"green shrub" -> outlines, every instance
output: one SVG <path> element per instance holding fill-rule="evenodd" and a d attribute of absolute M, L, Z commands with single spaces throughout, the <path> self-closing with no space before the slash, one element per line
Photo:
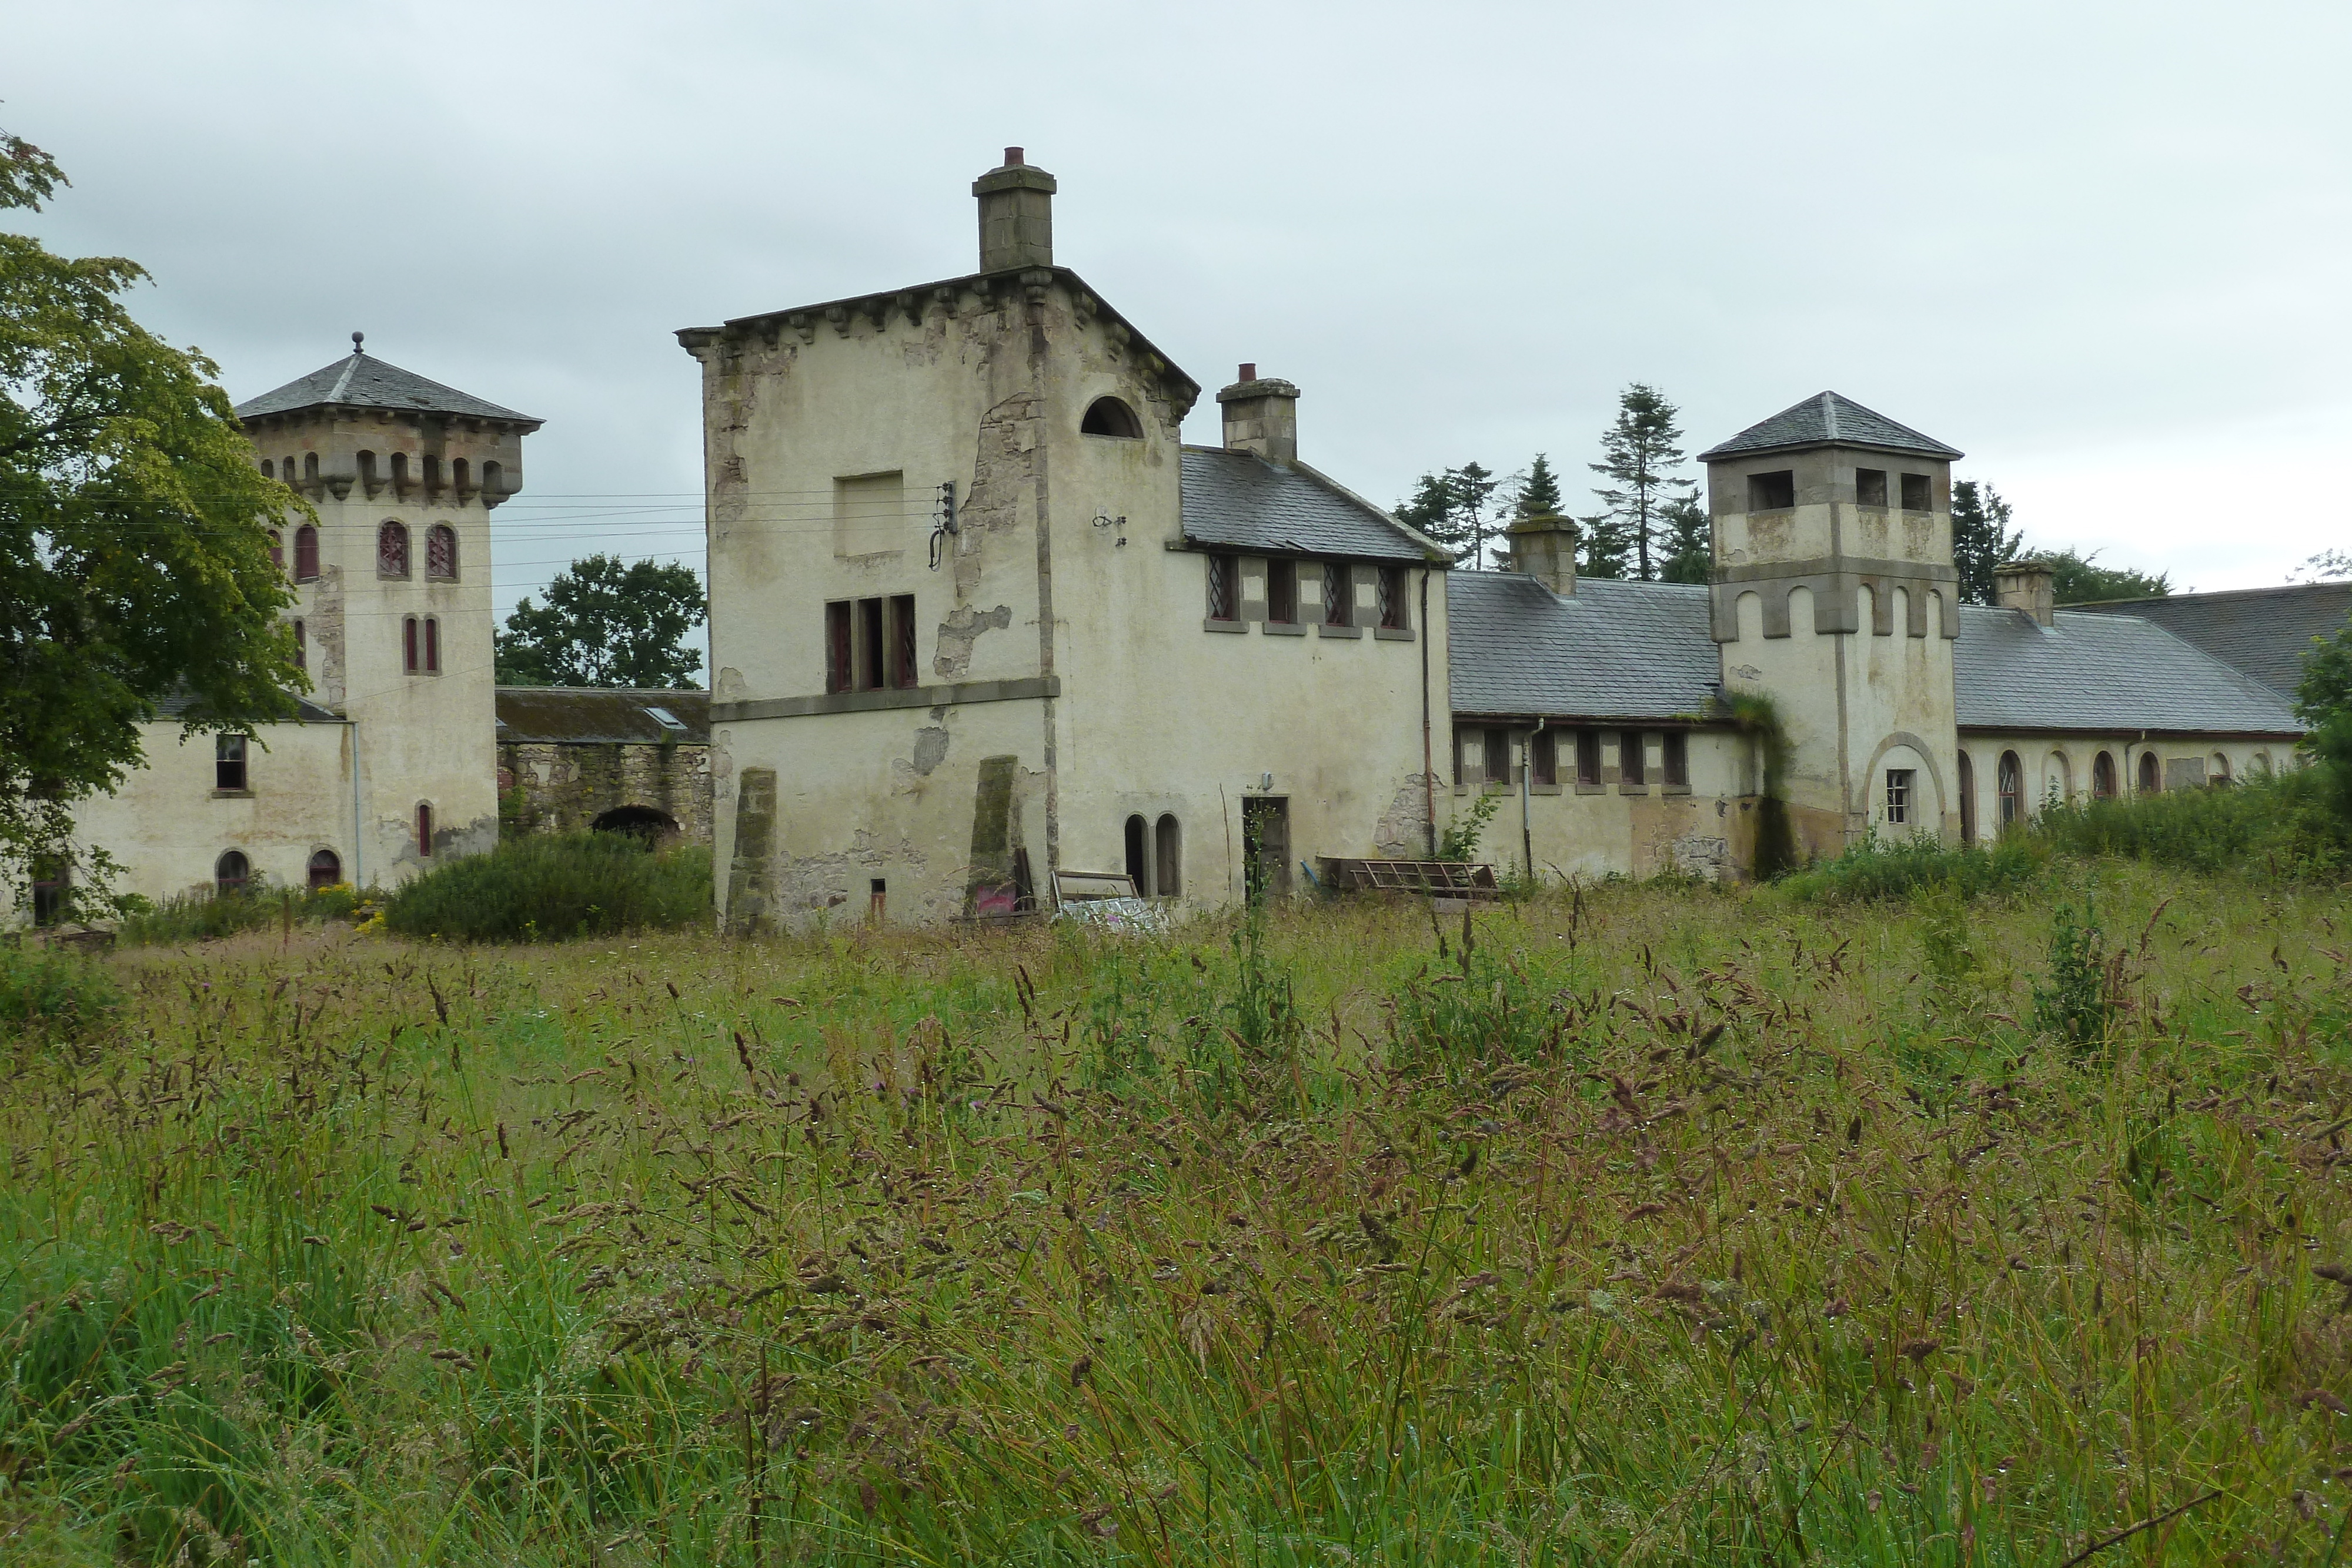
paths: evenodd
<path fill-rule="evenodd" d="M 2035 1024 L 2082 1053 L 2102 1046 L 2116 1009 L 2110 989 L 2105 936 L 2097 919 L 2093 894 L 2086 891 L 2079 912 L 2071 902 L 2061 902 L 2053 914 L 2050 946 L 2050 970 L 2045 979 L 2035 981 L 2032 989 Z"/>
<path fill-rule="evenodd" d="M 2023 885 L 2038 873 L 2043 855 L 2032 841 L 2013 835 L 1987 847 L 1948 848 L 1925 833 L 1912 839 L 1891 843 L 1871 837 L 1835 858 L 1784 878 L 1776 885 L 1796 899 L 1851 902 L 1905 899 L 1924 892 L 1948 893 L 1965 899 Z"/>
<path fill-rule="evenodd" d="M 2033 835 L 2057 852 L 2080 856 L 2112 855 L 2175 867 L 2210 872 L 2236 869 L 2294 875 L 2324 873 L 2345 865 L 2352 835 L 2335 808 L 2331 770 L 2315 767 L 2274 777 L 2259 776 L 2233 787 L 2177 790 L 2046 807 L 2033 827 Z"/>
<path fill-rule="evenodd" d="M 0 946 L 0 1031 L 20 1037 L 79 1037 L 95 1029 L 121 1000 L 121 991 L 107 970 L 92 961 L 58 947 Z"/>
<path fill-rule="evenodd" d="M 713 904 L 709 851 L 694 845 L 656 852 L 629 834 L 583 833 L 560 836 L 536 835 L 504 841 L 488 853 L 454 861 L 403 885 L 384 901 L 383 925 L 396 934 L 478 942 L 554 940 L 635 929 L 681 928 L 710 921 Z"/>
<path fill-rule="evenodd" d="M 131 946 L 176 945 L 219 938 L 268 926 L 281 918 L 280 901 L 266 889 L 226 894 L 190 893 L 173 895 L 126 915 L 117 928 L 118 941 Z"/>

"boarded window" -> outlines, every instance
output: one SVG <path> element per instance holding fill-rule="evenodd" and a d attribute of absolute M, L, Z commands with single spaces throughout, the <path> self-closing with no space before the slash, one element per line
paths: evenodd
<path fill-rule="evenodd" d="M 1558 732 L 1545 727 L 1535 732 L 1531 739 L 1529 762 L 1531 784 L 1549 787 L 1558 785 Z"/>
<path fill-rule="evenodd" d="M 857 601 L 856 686 L 861 689 L 879 688 L 885 682 L 887 637 L 885 601 L 877 597 Z"/>
<path fill-rule="evenodd" d="M 1926 511 L 1931 508 L 1931 484 L 1928 475 L 1905 474 L 1901 477 L 1901 506 L 1904 510 Z"/>
<path fill-rule="evenodd" d="M 911 524 L 907 513 L 902 473 L 893 472 L 836 478 L 834 483 L 835 527 L 835 552 L 837 557 L 855 558 L 898 551 L 905 548 Z M 927 506 L 924 528 L 929 527 Z"/>
<path fill-rule="evenodd" d="M 1907 768 L 1890 768 L 1885 771 L 1884 818 L 1888 826 L 1906 826 L 1912 823 L 1915 770 Z"/>
<path fill-rule="evenodd" d="M 219 856 L 215 864 L 215 891 L 218 895 L 233 895 L 245 892 L 250 883 L 252 875 L 249 860 L 243 852 L 231 849 Z"/>
<path fill-rule="evenodd" d="M 1207 557 L 1207 616 L 1211 621 L 1230 622 L 1238 619 L 1239 580 L 1238 559 L 1230 555 L 1213 554 Z"/>
<path fill-rule="evenodd" d="M 1403 630 L 1408 628 L 1404 568 L 1397 566 L 1383 566 L 1379 570 L 1378 591 L 1379 624 L 1382 629 Z"/>
<path fill-rule="evenodd" d="M 1267 621 L 1278 624 L 1295 624 L 1298 617 L 1297 570 L 1296 561 L 1286 559 L 1275 559 L 1267 561 Z"/>
<path fill-rule="evenodd" d="M 826 690 L 830 692 L 914 687 L 919 680 L 914 595 L 903 595 L 832 601 L 826 605 Z"/>
<path fill-rule="evenodd" d="M 386 520 L 379 528 L 377 569 L 380 578 L 404 579 L 410 577 L 410 541 L 407 528 L 396 520 Z"/>
<path fill-rule="evenodd" d="M 1855 471 L 1856 505 L 1864 507 L 1884 507 L 1888 505 L 1887 472 L 1882 469 L 1860 468 Z"/>
<path fill-rule="evenodd" d="M 1687 733 L 1680 731 L 1668 731 L 1663 737 L 1662 773 L 1664 785 L 1674 788 L 1689 788 Z"/>
<path fill-rule="evenodd" d="M 1601 733 L 1595 730 L 1584 729 L 1576 733 L 1576 780 L 1579 785 L 1597 787 L 1602 783 L 1602 747 Z"/>
<path fill-rule="evenodd" d="M 1340 561 L 1325 562 L 1322 570 L 1323 617 L 1325 625 L 1346 626 L 1353 623 L 1353 587 L 1352 573 L 1348 563 Z"/>
<path fill-rule="evenodd" d="M 455 581 L 458 575 L 457 537 L 454 528 L 446 524 L 436 524 L 428 528 L 426 545 L 426 577 L 432 580 Z"/>
<path fill-rule="evenodd" d="M 296 529 L 294 554 L 294 577 L 299 583 L 316 580 L 320 575 L 319 534 L 315 526 L 304 523 Z"/>
<path fill-rule="evenodd" d="M 1783 470 L 1752 475 L 1748 478 L 1748 510 L 1752 512 L 1790 508 L 1794 506 L 1793 470 Z"/>
<path fill-rule="evenodd" d="M 215 789 L 224 791 L 245 791 L 247 788 L 247 738 L 239 735 L 220 735 L 215 738 Z"/>
<path fill-rule="evenodd" d="M 1622 784 L 1638 786 L 1646 784 L 1645 760 L 1643 737 L 1638 732 L 1622 732 L 1620 736 L 1620 780 Z"/>
<path fill-rule="evenodd" d="M 918 685 L 917 643 L 914 595 L 892 596 L 887 605 L 890 636 L 890 663 L 887 683 L 894 688 L 909 688 Z"/>

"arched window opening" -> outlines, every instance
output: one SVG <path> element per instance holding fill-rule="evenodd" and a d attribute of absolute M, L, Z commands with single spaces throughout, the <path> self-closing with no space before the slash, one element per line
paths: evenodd
<path fill-rule="evenodd" d="M 365 495 L 373 497 L 380 487 L 376 456 L 373 451 L 362 450 L 356 454 L 357 469 Z"/>
<path fill-rule="evenodd" d="M 420 858 L 428 858 L 434 853 L 434 823 L 433 810 L 429 803 L 419 802 L 415 810 L 416 852 Z"/>
<path fill-rule="evenodd" d="M 263 477 L 268 478 L 275 478 L 275 468 L 272 460 L 265 458 L 260 461 L 260 471 Z"/>
<path fill-rule="evenodd" d="M 297 583 L 315 581 L 320 577 L 319 536 L 317 527 L 304 523 L 296 529 L 294 549 L 294 575 Z"/>
<path fill-rule="evenodd" d="M 2071 775 L 2071 763 L 2063 753 L 2053 750 L 2046 761 L 2043 791 L 2044 803 L 2069 804 L 2074 796 Z"/>
<path fill-rule="evenodd" d="M 404 666 L 407 674 L 418 673 L 420 664 L 419 627 L 417 618 L 411 616 L 404 618 L 403 622 Z"/>
<path fill-rule="evenodd" d="M 387 519 L 380 526 L 378 544 L 378 572 L 380 577 L 390 579 L 406 579 L 411 575 L 409 534 L 405 526 L 395 520 Z"/>
<path fill-rule="evenodd" d="M 2140 793 L 2150 794 L 2159 792 L 2161 786 L 2160 770 L 2157 755 L 2151 751 L 2143 751 L 2137 767 L 2137 789 Z"/>
<path fill-rule="evenodd" d="M 2250 759 L 2250 772 L 2258 777 L 2268 777 L 2273 768 L 2269 753 L 2265 750 L 2255 751 Z"/>
<path fill-rule="evenodd" d="M 481 490 L 486 506 L 494 506 L 506 497 L 506 493 L 502 465 L 495 461 L 487 461 L 481 466 Z"/>
<path fill-rule="evenodd" d="M 303 466 L 303 477 L 306 486 L 316 486 L 319 482 L 319 461 L 317 454 L 312 453 L 304 455 Z"/>
<path fill-rule="evenodd" d="M 1139 439 L 1145 434 L 1140 420 L 1129 404 L 1115 396 L 1104 396 L 1094 401 L 1086 411 L 1081 425 L 1081 434 L 1132 439 Z"/>
<path fill-rule="evenodd" d="M 269 552 L 273 567 L 282 570 L 285 565 L 283 538 L 281 530 L 273 529 L 268 531 Z"/>
<path fill-rule="evenodd" d="M 625 805 L 603 812 L 590 823 L 593 831 L 626 834 L 641 839 L 650 847 L 678 834 L 678 825 L 674 817 L 657 809 L 642 805 Z"/>
<path fill-rule="evenodd" d="M 220 735 L 215 737 L 215 789 L 220 791 L 237 792 L 248 789 L 247 738 L 241 735 Z"/>
<path fill-rule="evenodd" d="M 404 453 L 390 454 L 389 464 L 390 478 L 395 496 L 405 497 L 412 486 L 408 455 Z"/>
<path fill-rule="evenodd" d="M 428 497 L 438 495 L 443 484 L 440 458 L 436 455 L 427 455 L 423 457 L 422 462 L 424 488 Z"/>
<path fill-rule="evenodd" d="M 216 895 L 226 896 L 242 894 L 249 888 L 252 879 L 250 862 L 242 852 L 230 849 L 218 857 L 215 866 L 215 880 Z"/>
<path fill-rule="evenodd" d="M 308 672 L 307 646 L 307 630 L 305 621 L 297 618 L 292 623 L 295 649 L 295 659 L 297 666 Z"/>
<path fill-rule="evenodd" d="M 2113 800 L 2118 792 L 2116 770 L 2113 756 L 2103 750 L 2095 757 L 2093 767 L 2092 791 L 2095 800 Z"/>
<path fill-rule="evenodd" d="M 455 581 L 458 575 L 457 537 L 454 528 L 446 524 L 435 524 L 428 529 L 426 543 L 426 578 L 431 580 Z"/>
<path fill-rule="evenodd" d="M 2226 754 L 2218 751 L 2212 754 L 2209 767 L 2209 783 L 2215 787 L 2227 787 L 2234 782 L 2231 763 Z"/>
<path fill-rule="evenodd" d="M 437 674 L 441 671 L 437 618 L 427 617 L 424 622 L 424 673 Z"/>
<path fill-rule="evenodd" d="M 457 458 L 451 461 L 451 472 L 453 486 L 462 497 L 472 493 L 469 465 L 467 459 Z"/>
<path fill-rule="evenodd" d="M 1181 896 L 1181 830 L 1177 818 L 1171 814 L 1163 814 L 1158 821 L 1156 831 L 1155 873 L 1157 896 L 1171 898 Z"/>
<path fill-rule="evenodd" d="M 1126 820 L 1124 831 L 1125 852 L 1125 868 L 1138 894 L 1148 896 L 1153 884 L 1150 862 L 1150 835 L 1147 820 L 1139 815 L 1131 815 Z"/>
<path fill-rule="evenodd" d="M 1957 768 L 1959 804 L 1959 828 L 1961 842 L 1965 846 L 1973 845 L 1977 840 L 1977 806 L 1972 761 L 1968 752 L 1963 748 L 1958 753 Z"/>
<path fill-rule="evenodd" d="M 2022 817 L 2023 786 L 2021 761 L 2014 751 L 2004 751 L 1999 759 L 1997 777 L 2000 825 L 2004 831 L 2017 824 Z"/>
<path fill-rule="evenodd" d="M 338 884 L 342 881 L 339 856 L 332 850 L 321 849 L 312 854 L 308 863 L 308 880 L 310 890 L 315 893 Z"/>

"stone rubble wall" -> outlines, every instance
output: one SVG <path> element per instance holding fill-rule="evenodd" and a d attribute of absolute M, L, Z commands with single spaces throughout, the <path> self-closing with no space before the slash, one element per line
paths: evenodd
<path fill-rule="evenodd" d="M 683 841 L 703 844 L 711 842 L 711 789 L 709 746 L 702 744 L 610 743 L 506 743 L 499 747 L 501 817 L 509 831 L 556 833 L 588 830 L 601 814 L 626 805 L 662 810 L 677 821 Z"/>

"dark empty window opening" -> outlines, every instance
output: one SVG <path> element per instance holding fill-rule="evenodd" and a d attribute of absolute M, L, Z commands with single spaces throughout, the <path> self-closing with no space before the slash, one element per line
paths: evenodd
<path fill-rule="evenodd" d="M 1901 506 L 1904 510 L 1925 511 L 1931 509 L 1931 487 L 1929 476 L 1905 473 L 1901 477 Z"/>
<path fill-rule="evenodd" d="M 434 853 L 434 815 L 431 804 L 419 802 L 415 811 L 416 852 L 421 858 L 428 858 Z"/>
<path fill-rule="evenodd" d="M 592 831 L 630 835 L 653 846 L 676 836 L 679 831 L 676 818 L 659 809 L 639 804 L 631 804 L 614 808 L 599 814 L 590 823 Z"/>
<path fill-rule="evenodd" d="M 376 465 L 376 455 L 371 450 L 361 450 L 355 455 L 358 475 L 365 495 L 373 497 L 380 486 Z"/>
<path fill-rule="evenodd" d="M 412 486 L 408 456 L 403 453 L 393 453 L 389 459 L 391 483 L 396 496 L 404 497 Z"/>
<path fill-rule="evenodd" d="M 315 453 L 304 455 L 303 471 L 305 485 L 315 487 L 319 482 L 319 459 Z"/>
<path fill-rule="evenodd" d="M 268 459 L 262 459 L 260 463 L 260 471 L 264 478 L 275 478 L 275 470 L 273 461 Z"/>
<path fill-rule="evenodd" d="M 2115 798 L 2117 793 L 2117 779 L 2116 765 L 2112 754 L 2102 750 L 2095 758 L 2092 771 L 2092 792 L 2095 799 L 2105 800 Z"/>
<path fill-rule="evenodd" d="M 1117 397 L 1106 396 L 1095 400 L 1087 408 L 1081 423 L 1081 433 L 1087 434 L 1139 440 L 1145 434 L 1140 420 L 1130 406 Z"/>
<path fill-rule="evenodd" d="M 300 619 L 296 619 L 292 623 L 295 650 L 295 661 L 298 666 L 307 672 L 308 667 L 306 622 Z"/>
<path fill-rule="evenodd" d="M 1181 897 L 1181 827 L 1177 818 L 1171 814 L 1162 814 L 1156 824 L 1155 885 L 1158 897 Z"/>
<path fill-rule="evenodd" d="M 884 685 L 886 640 L 885 634 L 886 607 L 882 599 L 873 598 L 857 601 L 857 653 L 858 673 L 863 678 L 856 683 L 863 689 L 875 689 Z"/>
<path fill-rule="evenodd" d="M 279 530 L 272 529 L 268 534 L 270 558 L 274 567 L 282 570 L 285 566 L 283 536 Z"/>
<path fill-rule="evenodd" d="M 440 655 L 437 618 L 427 617 L 423 622 L 424 637 L 424 673 L 437 674 L 440 671 Z"/>
<path fill-rule="evenodd" d="M 892 666 L 889 672 L 889 684 L 896 688 L 909 688 L 918 685 L 917 647 L 914 596 L 909 594 L 894 596 L 889 601 L 888 610 L 892 631 Z"/>
<path fill-rule="evenodd" d="M 1664 785 L 1684 789 L 1689 787 L 1687 733 L 1681 731 L 1668 731 L 1663 737 L 1662 773 Z"/>
<path fill-rule="evenodd" d="M 827 693 L 837 693 L 851 689 L 854 665 L 852 644 L 852 605 L 849 601 L 829 602 L 825 608 L 826 630 L 825 658 Z"/>
<path fill-rule="evenodd" d="M 1862 468 L 1855 471 L 1856 505 L 1864 507 L 1884 507 L 1888 505 L 1887 472 L 1881 469 Z"/>
<path fill-rule="evenodd" d="M 247 789 L 247 738 L 240 735 L 220 735 L 215 740 L 215 789 L 221 791 L 240 792 Z"/>
<path fill-rule="evenodd" d="M 1211 555 L 1207 557 L 1207 617 L 1213 622 L 1231 622 L 1238 619 L 1239 577 L 1237 558 L 1228 555 Z"/>
<path fill-rule="evenodd" d="M 1752 512 L 1790 508 L 1794 506 L 1793 471 L 1785 470 L 1748 476 L 1748 510 Z"/>
<path fill-rule="evenodd" d="M 333 851 L 322 849 L 313 853 L 308 863 L 309 886 L 314 893 L 339 884 L 341 880 L 340 858 Z"/>
<path fill-rule="evenodd" d="M 215 891 L 217 895 L 226 896 L 245 893 L 252 879 L 250 863 L 244 852 L 232 849 L 218 857 L 215 866 Z"/>
<path fill-rule="evenodd" d="M 1509 783 L 1511 776 L 1509 755 L 1509 733 L 1502 729 L 1486 729 L 1483 737 L 1483 779 L 1487 784 Z"/>
<path fill-rule="evenodd" d="M 1323 613 L 1325 625 L 1348 626 L 1353 623 L 1353 580 L 1349 567 L 1347 562 L 1332 561 L 1323 565 Z"/>
<path fill-rule="evenodd" d="M 1646 783 L 1645 761 L 1643 737 L 1638 732 L 1622 732 L 1620 737 L 1620 781 L 1624 785 L 1640 786 Z"/>
<path fill-rule="evenodd" d="M 1532 736 L 1529 750 L 1530 783 L 1537 786 L 1554 787 L 1558 785 L 1558 732 L 1546 728 L 1537 730 Z"/>
<path fill-rule="evenodd" d="M 294 576 L 298 584 L 316 580 L 320 575 L 319 534 L 316 526 L 305 524 L 298 528 L 295 534 L 294 555 Z"/>
<path fill-rule="evenodd" d="M 1585 729 L 1577 732 L 1575 744 L 1576 764 L 1576 782 L 1581 786 L 1600 786 L 1603 781 L 1601 737 L 1597 730 Z"/>
<path fill-rule="evenodd" d="M 2143 752 L 2138 765 L 2137 786 L 2139 793 L 2153 794 L 2160 791 L 2161 782 L 2159 766 L 2156 754 L 2151 752 Z"/>
<path fill-rule="evenodd" d="M 506 497 L 506 492 L 502 465 L 495 461 L 484 462 L 481 467 L 481 490 L 486 506 L 494 506 Z"/>
<path fill-rule="evenodd" d="M 1384 566 L 1380 569 L 1378 585 L 1378 608 L 1381 628 L 1390 630 L 1407 630 L 1405 580 L 1405 569 L 1396 566 Z"/>
<path fill-rule="evenodd" d="M 919 684 L 914 595 L 832 601 L 825 606 L 826 688 L 828 692 L 913 687 Z"/>
<path fill-rule="evenodd" d="M 1297 570 L 1296 561 L 1287 559 L 1272 559 L 1267 562 L 1267 622 L 1277 624 L 1295 624 L 1297 620 Z"/>
<path fill-rule="evenodd" d="M 420 638 L 418 620 L 412 616 L 403 619 L 404 668 L 407 674 L 418 674 L 420 667 Z"/>
<path fill-rule="evenodd" d="M 1125 869 L 1139 894 L 1149 895 L 1152 882 L 1150 856 L 1151 840 L 1149 822 L 1140 815 L 1129 815 L 1124 825 Z"/>
<path fill-rule="evenodd" d="M 451 461 L 451 471 L 453 486 L 459 494 L 461 498 L 472 493 L 473 487 L 470 482 L 468 463 L 466 459 L 458 458 Z"/>

